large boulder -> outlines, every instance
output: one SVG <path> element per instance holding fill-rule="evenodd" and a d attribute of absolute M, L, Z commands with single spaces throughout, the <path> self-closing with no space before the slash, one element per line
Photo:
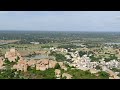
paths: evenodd
<path fill-rule="evenodd" d="M 36 70 L 46 71 L 44 70 L 48 69 L 48 65 L 40 64 L 36 64 Z"/>
<path fill-rule="evenodd" d="M 89 70 L 91 74 L 94 74 L 99 72 L 100 71 L 95 69 L 91 69 Z"/>
<path fill-rule="evenodd" d="M 19 62 L 16 63 L 20 64 L 24 64 L 27 65 L 28 61 L 27 63 L 27 60 L 21 60 L 23 59 L 17 61 Z"/>
<path fill-rule="evenodd" d="M 4 68 L 3 63 L 4 65 L 3 57 L 0 57 L 0 69 L 3 69 Z"/>
<path fill-rule="evenodd" d="M 26 72 L 28 68 L 27 60 L 21 59 L 19 60 L 18 60 L 17 64 L 13 65 L 12 69 L 16 69 L 18 71 L 22 71 Z"/>
<path fill-rule="evenodd" d="M 109 79 L 115 79 L 113 77 L 109 77 Z"/>
<path fill-rule="evenodd" d="M 27 62 L 28 66 L 34 66 L 36 64 L 36 60 L 30 60 Z"/>
<path fill-rule="evenodd" d="M 67 73 L 63 73 L 62 76 L 62 78 L 66 77 L 66 79 L 72 79 L 73 76 Z"/>
<path fill-rule="evenodd" d="M 49 60 L 47 59 L 43 59 L 38 61 L 37 60 L 36 69 L 37 70 L 42 70 L 43 71 L 49 68 Z"/>
<path fill-rule="evenodd" d="M 4 63 L 3 60 L 0 59 L 0 67 L 3 66 Z"/>
<path fill-rule="evenodd" d="M 57 63 L 57 61 L 49 60 L 49 68 L 55 68 L 55 67 Z"/>
<path fill-rule="evenodd" d="M 21 63 L 14 65 L 13 65 L 12 69 L 16 69 L 18 71 L 22 71 L 26 72 L 28 67 L 28 65 L 24 64 L 19 64 Z"/>
<path fill-rule="evenodd" d="M 45 65 L 48 65 L 49 63 L 49 59 L 41 59 L 42 62 L 41 63 Z"/>
<path fill-rule="evenodd" d="M 16 58 L 17 60 L 17 57 L 21 58 L 21 56 L 17 51 L 15 48 L 11 48 L 7 53 L 6 51 L 5 58 L 9 58 L 8 59 L 11 63 L 13 61 L 14 63 Z"/>
<path fill-rule="evenodd" d="M 61 71 L 59 69 L 55 69 L 55 76 L 58 78 L 62 77 L 61 76 Z"/>
<path fill-rule="evenodd" d="M 49 59 L 39 59 L 41 60 L 37 60 L 36 63 L 39 64 L 41 63 L 47 65 L 49 64 Z"/>
<path fill-rule="evenodd" d="M 61 69 L 65 69 L 63 70 L 67 71 L 67 67 L 65 66 L 63 62 L 58 62 L 59 66 L 60 64 Z"/>
<path fill-rule="evenodd" d="M 60 66 L 61 67 L 65 64 L 62 62 L 58 62 L 58 63 Z"/>
<path fill-rule="evenodd" d="M 114 79 L 120 79 L 120 77 L 116 75 L 115 74 Z"/>

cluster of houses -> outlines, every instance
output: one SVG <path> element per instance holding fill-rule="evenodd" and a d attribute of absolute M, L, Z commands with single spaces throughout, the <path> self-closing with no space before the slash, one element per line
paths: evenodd
<path fill-rule="evenodd" d="M 39 42 L 29 42 L 32 44 L 39 44 Z"/>
<path fill-rule="evenodd" d="M 81 57 L 79 56 L 78 51 L 74 52 L 70 53 L 72 52 L 68 53 L 71 55 L 66 55 L 65 57 L 71 61 L 73 62 L 71 63 L 67 63 L 71 66 L 73 66 L 77 68 L 78 69 L 85 70 L 83 71 L 90 70 L 91 73 L 96 73 L 100 71 L 100 69 L 96 69 L 97 66 L 101 67 L 102 71 L 104 71 L 110 74 L 111 75 L 110 79 L 115 78 L 116 79 L 120 79 L 117 75 L 120 73 L 120 72 L 114 72 L 110 69 L 115 68 L 120 69 L 120 62 L 116 60 L 110 60 L 109 62 L 105 62 L 104 59 L 100 60 L 98 61 L 100 62 L 94 62 L 96 61 L 92 62 L 91 63 L 91 59 L 86 55 L 84 55 Z"/>
<path fill-rule="evenodd" d="M 67 51 L 66 53 L 70 53 L 65 55 L 66 58 L 69 62 L 64 61 L 71 66 L 73 66 L 77 68 L 78 69 L 84 70 L 84 71 L 88 70 L 92 73 L 96 73 L 102 70 L 101 69 L 103 70 L 101 71 L 104 71 L 110 74 L 111 78 L 110 76 L 110 79 L 114 78 L 118 79 L 120 77 L 117 76 L 120 72 L 114 72 L 110 69 L 115 68 L 120 69 L 120 62 L 116 60 L 110 60 L 109 62 L 105 62 L 104 59 L 100 60 L 95 62 L 96 61 L 92 62 L 91 59 L 88 57 L 90 56 L 84 55 L 81 57 L 79 56 L 79 52 L 78 51 L 72 52 L 68 52 L 67 50 L 62 48 L 61 49 L 53 48 L 50 50 L 56 51 L 60 51 L 62 54 L 63 51 Z M 95 68 L 98 66 L 102 68 L 100 69 Z"/>
<path fill-rule="evenodd" d="M 67 53 L 69 51 L 67 49 L 61 48 L 51 47 L 50 50 L 52 51 L 59 52 L 63 52 Z"/>
<path fill-rule="evenodd" d="M 83 55 L 81 58 L 79 55 L 76 55 L 76 53 L 74 54 L 74 58 L 73 55 L 71 55 L 72 56 L 71 61 L 72 61 L 72 65 L 76 67 L 79 68 L 79 67 L 85 67 L 85 68 L 93 69 L 94 68 L 95 70 L 96 66 L 101 66 L 102 67 L 102 66 L 106 66 L 108 69 L 117 68 L 117 69 L 120 69 L 120 62 L 116 60 L 111 60 L 109 62 L 105 62 L 104 59 L 101 60 L 99 60 L 99 62 L 97 61 L 96 62 L 94 61 L 94 62 L 91 62 L 91 59 L 87 55 Z M 70 58 L 68 58 L 68 55 L 67 55 L 67 59 L 70 59 Z M 70 56 L 69 57 L 70 57 Z"/>
<path fill-rule="evenodd" d="M 94 68 L 98 65 L 102 65 L 107 67 L 108 68 L 112 69 L 113 68 L 119 68 L 120 70 L 120 62 L 116 60 L 110 60 L 109 62 L 105 62 L 104 59 L 100 60 L 100 62 L 91 62 L 91 60 L 87 55 L 83 55 L 82 57 L 79 56 L 79 52 L 78 51 L 72 52 L 68 52 L 68 50 L 63 48 L 56 48 L 52 47 L 51 49 L 50 47 L 50 50 L 55 51 L 62 52 L 60 53 L 65 52 L 70 54 L 68 55 L 67 53 L 65 56 L 67 60 L 73 61 L 73 64 L 75 64 L 75 63 L 79 66 L 81 66 L 89 68 Z"/>

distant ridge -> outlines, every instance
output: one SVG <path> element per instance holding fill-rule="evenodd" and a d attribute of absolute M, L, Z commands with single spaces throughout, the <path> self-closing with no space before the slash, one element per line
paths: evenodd
<path fill-rule="evenodd" d="M 120 31 L 78 31 L 72 30 L 74 31 L 70 30 L 72 31 L 64 30 L 0 30 L 0 32 L 8 32 L 6 31 L 11 32 L 21 32 L 19 31 L 28 32 L 89 32 L 87 33 L 92 32 L 109 32 L 107 33 L 112 32 L 120 32 Z"/>

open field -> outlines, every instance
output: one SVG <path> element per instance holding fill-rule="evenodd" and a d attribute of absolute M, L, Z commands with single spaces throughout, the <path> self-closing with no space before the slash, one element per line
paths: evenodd
<path fill-rule="evenodd" d="M 0 40 L 0 44 L 6 44 L 18 42 L 21 40 Z"/>
<path fill-rule="evenodd" d="M 55 60 L 59 62 L 63 62 L 66 61 L 72 64 L 73 61 L 71 61 L 65 57 L 67 56 L 65 55 L 70 55 L 70 53 L 72 53 L 71 56 L 72 59 L 70 60 L 76 60 L 83 57 L 83 55 L 87 55 L 91 60 L 91 62 L 100 62 L 101 59 L 105 59 L 107 63 L 108 62 L 113 60 L 120 61 L 120 45 L 118 44 L 116 44 L 119 43 L 119 37 L 120 33 L 115 33 L 116 35 L 116 37 L 111 34 L 113 33 L 93 33 L 89 32 L 85 33 L 81 32 L 29 32 L 25 31 L 27 32 L 9 32 L 2 34 L 0 33 L 1 36 L 0 37 L 1 38 L 0 43 L 6 43 L 0 45 L 0 56 L 4 57 L 7 51 L 14 47 L 20 54 L 21 56 L 25 58 L 25 57 L 29 60 L 40 60 L 41 56 L 43 56 L 45 60 L 48 56 L 48 59 L 53 60 Z M 106 79 L 104 78 L 109 78 L 107 73 L 103 72 L 98 73 L 102 76 L 96 76 L 96 74 L 91 74 L 90 71 L 85 71 L 74 69 L 76 70 L 69 69 L 66 71 L 64 71 L 61 69 L 62 72 L 71 74 L 74 77 L 72 78 L 79 79 L 91 78 L 95 79 L 100 78 Z M 24 77 L 25 78 L 56 78 L 52 75 L 54 75 L 54 70 L 56 69 L 49 69 L 44 72 L 41 71 L 31 70 L 25 73 L 21 72 L 21 73 Z M 79 55 L 77 56 L 73 54 L 77 51 Z M 108 43 L 115 42 L 117 43 L 112 44 L 105 44 Z M 45 75 L 50 72 L 51 73 L 50 76 Z M 2 40 L 2 37 L 5 37 L 5 40 Z M 33 71 L 36 76 L 32 75 L 33 73 Z M 37 44 L 33 42 L 38 42 Z M 51 49 L 52 47 L 53 51 Z M 40 74 L 42 75 L 37 75 Z M 13 35 L 14 33 L 14 37 Z"/>

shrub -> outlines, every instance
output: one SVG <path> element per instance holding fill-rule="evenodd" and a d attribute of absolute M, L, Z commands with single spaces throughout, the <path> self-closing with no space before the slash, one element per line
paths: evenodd
<path fill-rule="evenodd" d="M 55 65 L 55 69 L 60 69 L 60 65 L 58 63 Z"/>
<path fill-rule="evenodd" d="M 81 57 L 86 54 L 87 54 L 87 52 L 81 51 L 79 51 L 79 56 Z"/>
<path fill-rule="evenodd" d="M 116 72 L 120 72 L 120 69 L 114 68 L 112 68 L 112 71 Z"/>
<path fill-rule="evenodd" d="M 101 68 L 98 64 L 96 67 L 96 69 L 101 70 Z"/>
<path fill-rule="evenodd" d="M 41 46 L 41 48 L 49 48 L 54 46 L 50 46 L 46 45 L 45 46 Z"/>
<path fill-rule="evenodd" d="M 99 75 L 103 77 L 109 77 L 109 74 L 104 71 L 100 71 L 102 72 L 99 72 Z"/>
<path fill-rule="evenodd" d="M 64 55 L 60 54 L 55 54 L 56 60 L 59 61 L 65 61 L 66 59 L 66 58 Z"/>

